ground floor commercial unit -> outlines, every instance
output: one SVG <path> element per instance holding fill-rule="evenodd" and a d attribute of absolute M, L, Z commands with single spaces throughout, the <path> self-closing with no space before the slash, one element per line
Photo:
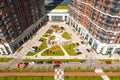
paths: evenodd
<path fill-rule="evenodd" d="M 20 35 L 14 40 L 9 43 L 1 43 L 0 46 L 0 54 L 9 54 L 13 53 L 21 46 L 35 34 L 47 21 L 48 20 L 46 15 L 44 16 L 35 23 L 29 27 Z"/>
<path fill-rule="evenodd" d="M 87 40 L 87 41 L 91 46 L 97 53 L 106 54 L 115 54 L 116 52 L 116 54 L 120 53 L 120 44 L 110 44 L 102 43 L 98 40 L 93 37 L 88 31 L 88 30 L 79 23 L 76 21 L 70 16 L 68 16 L 68 21 L 69 25 L 74 27 L 77 32 L 86 40 Z"/>
<path fill-rule="evenodd" d="M 68 10 L 53 10 L 49 12 L 48 12 L 47 16 L 48 14 L 48 20 L 51 21 L 65 21 L 65 23 L 68 19 Z"/>

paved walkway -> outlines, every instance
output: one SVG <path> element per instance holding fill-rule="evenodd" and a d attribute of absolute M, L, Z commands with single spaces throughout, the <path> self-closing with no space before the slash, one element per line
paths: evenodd
<path fill-rule="evenodd" d="M 1 74 L 0 72 L 0 76 L 54 76 L 54 72 L 2 72 Z M 88 72 L 87 72 L 66 72 L 65 71 L 64 76 L 96 76 L 105 75 L 102 73 Z M 110 73 L 109 71 L 108 73 L 104 73 L 108 76 L 120 76 L 120 72 L 112 72 Z"/>
<path fill-rule="evenodd" d="M 107 55 L 97 54 L 95 51 L 91 52 L 87 52 L 86 49 L 91 49 L 91 46 L 88 44 L 89 45 L 81 44 L 81 41 L 86 41 L 79 38 L 82 36 L 76 34 L 78 33 L 73 31 L 74 28 L 68 25 L 64 22 L 58 22 L 60 23 L 56 22 L 48 22 L 47 25 L 46 25 L 42 27 L 41 28 L 32 39 L 28 41 L 24 44 L 21 46 L 23 47 L 21 51 L 19 52 L 16 51 L 14 54 L 6 55 L 2 55 L 2 57 L 12 57 L 21 59 L 25 58 L 25 57 L 27 53 L 28 52 L 29 52 L 32 46 L 38 46 L 42 43 L 39 41 L 38 41 L 43 34 L 49 29 L 51 25 L 60 25 L 58 26 L 63 27 L 65 28 L 65 32 L 66 30 L 70 35 L 71 33 L 72 40 L 73 42 L 78 43 L 81 45 L 78 47 L 81 53 L 82 52 L 83 54 L 76 56 L 72 56 L 66 55 L 61 57 L 51 56 L 39 56 L 37 57 L 33 56 L 27 58 L 36 59 L 34 58 L 38 59 L 40 58 L 41 59 L 45 58 L 46 59 L 50 58 L 54 59 L 59 58 L 57 59 L 62 59 L 67 57 L 69 59 L 80 58 L 78 59 L 82 58 L 81 59 L 85 58 L 89 59 L 93 58 L 91 59 L 120 59 L 120 55 L 116 54 L 113 54 L 110 58 L 109 55 Z"/>
<path fill-rule="evenodd" d="M 120 56 L 117 54 L 113 54 L 112 57 L 108 57 L 110 56 L 108 55 L 97 54 L 94 50 L 93 52 L 91 51 L 92 52 L 87 52 L 86 48 L 87 49 L 91 49 L 91 47 L 88 43 L 88 45 L 84 44 L 81 44 L 81 41 L 86 41 L 79 38 L 82 36 L 76 34 L 78 34 L 78 33 L 73 31 L 74 28 L 68 25 L 64 22 L 58 22 L 60 23 L 56 22 L 47 22 L 49 23 L 45 26 L 49 26 L 48 29 L 50 27 L 50 23 L 52 25 L 59 25 L 59 27 L 64 27 L 65 28 L 65 32 L 66 31 L 71 35 L 72 39 L 73 42 L 78 43 L 81 45 L 79 46 L 78 47 L 79 51 L 83 53 L 84 54 L 81 54 L 77 56 L 69 56 L 65 50 L 61 47 L 61 48 L 64 52 L 65 55 L 63 56 L 39 56 L 37 57 L 33 56 L 29 57 L 31 56 L 27 56 L 27 58 L 37 59 L 41 58 L 39 59 L 51 59 L 49 58 L 54 59 L 66 59 L 64 58 L 69 59 L 76 59 L 74 58 L 81 59 L 120 59 Z M 45 30 L 44 30 L 42 31 L 47 31 Z"/>
<path fill-rule="evenodd" d="M 97 73 L 101 73 L 104 74 L 100 76 L 104 79 L 102 80 L 110 80 L 108 76 L 104 73 L 102 69 L 96 69 L 95 72 Z"/>

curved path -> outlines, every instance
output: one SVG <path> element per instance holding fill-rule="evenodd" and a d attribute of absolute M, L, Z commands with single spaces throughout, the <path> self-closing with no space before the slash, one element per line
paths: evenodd
<path fill-rule="evenodd" d="M 54 76 L 54 72 L 2 72 L 1 74 L 0 72 L 0 76 Z M 64 76 L 99 76 L 103 75 L 112 76 L 120 76 L 120 72 L 112 72 L 102 73 L 88 72 L 66 72 L 65 71 Z"/>

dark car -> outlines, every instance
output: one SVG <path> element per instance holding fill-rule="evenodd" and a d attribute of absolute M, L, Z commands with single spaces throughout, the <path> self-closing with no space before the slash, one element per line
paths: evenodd
<path fill-rule="evenodd" d="M 31 47 L 34 48 L 36 51 L 38 47 L 36 46 Z"/>
<path fill-rule="evenodd" d="M 81 44 L 84 44 L 83 40 L 82 42 L 81 40 Z"/>
<path fill-rule="evenodd" d="M 53 68 L 59 68 L 61 66 L 59 65 L 53 65 Z"/>
<path fill-rule="evenodd" d="M 36 63 L 38 64 L 43 64 L 43 62 L 41 61 L 39 62 Z"/>
<path fill-rule="evenodd" d="M 77 52 L 78 55 L 83 53 L 81 52 Z"/>
<path fill-rule="evenodd" d="M 52 61 L 48 61 L 48 62 L 45 63 L 47 64 L 52 64 Z"/>
<path fill-rule="evenodd" d="M 89 49 L 85 49 L 89 52 L 91 51 Z"/>

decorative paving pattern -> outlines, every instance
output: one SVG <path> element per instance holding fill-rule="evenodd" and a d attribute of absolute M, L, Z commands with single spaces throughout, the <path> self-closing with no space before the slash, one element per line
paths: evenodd
<path fill-rule="evenodd" d="M 54 78 L 54 80 L 64 80 L 64 71 L 61 69 L 55 69 Z"/>

